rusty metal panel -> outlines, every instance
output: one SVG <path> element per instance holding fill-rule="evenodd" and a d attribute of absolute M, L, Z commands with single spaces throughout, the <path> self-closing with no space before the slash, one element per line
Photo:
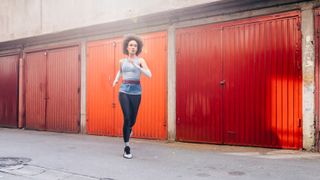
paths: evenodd
<path fill-rule="evenodd" d="M 116 91 L 112 88 L 112 84 L 115 74 L 114 70 L 115 62 L 115 48 L 119 40 L 115 39 L 108 39 L 110 40 L 105 40 L 93 42 L 89 42 L 87 45 L 87 133 L 90 134 L 102 135 L 115 136 L 114 128 L 115 130 L 114 113 L 114 102 L 118 100 L 114 92 Z"/>
<path fill-rule="evenodd" d="M 112 83 L 119 68 L 119 60 L 125 57 L 122 52 L 122 38 L 111 39 L 93 42 L 88 43 L 87 52 L 88 52 L 87 71 L 87 129 L 88 133 L 93 134 L 115 136 L 122 136 L 123 117 L 118 98 L 119 85 L 112 89 Z M 166 131 L 167 127 L 166 112 L 166 53 L 167 34 L 164 32 L 158 32 L 142 35 L 144 47 L 141 57 L 145 58 L 152 72 L 153 76 L 151 80 L 147 79 L 146 77 L 142 77 L 141 81 L 143 90 L 142 100 L 137 119 L 137 123 L 134 128 L 134 137 L 141 138 L 162 139 L 166 139 L 167 135 Z"/>
<path fill-rule="evenodd" d="M 302 127 L 301 66 L 301 48 L 300 15 L 298 11 L 291 12 L 217 24 L 215 25 L 222 28 L 222 34 L 220 47 L 222 54 L 220 52 L 202 51 L 201 45 L 208 41 L 206 48 L 211 49 L 209 44 L 213 44 L 218 33 L 201 39 L 206 29 L 214 29 L 212 25 L 195 27 L 188 36 L 181 38 L 181 32 L 177 30 L 177 133 L 177 137 L 185 133 L 186 141 L 217 142 L 207 138 L 217 131 L 208 123 L 208 128 L 212 128 L 212 132 L 195 141 L 194 136 L 198 136 L 197 131 L 207 131 L 202 125 L 203 121 L 200 117 L 206 109 L 205 103 L 194 103 L 187 108 L 183 99 L 193 98 L 193 102 L 200 101 L 200 95 L 208 91 L 217 94 L 218 100 L 211 104 L 221 101 L 220 106 L 210 110 L 217 114 L 221 114 L 220 119 L 212 117 L 209 121 L 220 121 L 221 127 L 218 132 L 222 132 L 221 142 L 225 144 L 258 146 L 297 149 L 302 148 Z M 201 85 L 206 80 L 219 75 L 222 71 L 221 80 L 213 82 L 206 86 Z M 199 65 L 202 59 L 215 56 L 202 67 L 194 71 L 196 61 Z M 202 76 L 198 75 L 211 66 L 218 66 L 217 70 L 210 70 Z M 190 114 L 185 113 L 189 109 L 199 109 L 198 113 Z M 191 120 L 181 121 L 182 114 L 187 114 Z M 203 89 L 193 95 L 190 91 L 199 87 Z M 197 38 L 192 39 L 192 34 L 202 30 L 203 34 L 199 32 Z M 190 46 L 189 50 L 181 51 L 181 50 Z M 187 76 L 188 72 L 193 76 Z M 220 85 L 221 91 L 217 90 Z M 209 95 L 204 96 L 209 99 Z M 184 126 L 178 124 L 182 122 Z"/>
<path fill-rule="evenodd" d="M 51 131 L 66 132 L 72 132 L 74 133 L 79 132 L 80 112 L 80 60 L 79 49 L 78 45 L 73 47 L 70 47 L 48 50 L 47 55 L 47 97 L 46 126 L 47 130 Z"/>
<path fill-rule="evenodd" d="M 18 104 L 18 60 L 19 56 L 17 55 L 12 55 L 8 56 L 4 56 L 0 57 L 0 90 L 1 88 L 0 95 L 0 126 L 5 127 L 17 127 L 17 123 L 18 121 L 17 116 L 18 110 L 17 112 Z"/>
<path fill-rule="evenodd" d="M 45 130 L 46 128 L 45 120 L 46 104 L 46 73 L 46 51 L 41 51 L 39 52 L 27 53 L 25 59 L 25 100 L 26 122 L 26 128 L 30 129 Z"/>
<path fill-rule="evenodd" d="M 223 32 L 223 77 L 226 82 L 224 87 L 223 102 L 224 138 L 224 143 L 257 146 L 298 149 L 302 148 L 301 105 L 301 73 L 300 45 L 299 17 L 296 12 L 293 17 L 291 13 L 286 17 L 261 21 L 257 21 L 253 18 L 242 24 L 232 25 L 225 26 Z"/>
<path fill-rule="evenodd" d="M 180 141 L 194 141 L 199 142 L 222 143 L 222 137 L 221 104 L 221 93 L 220 82 L 222 73 L 221 68 L 221 29 L 219 26 L 209 25 L 199 27 L 177 30 L 176 35 L 176 58 L 177 66 L 176 71 L 177 83 L 176 88 L 177 96 L 176 105 L 177 103 L 176 126 L 176 138 Z"/>
<path fill-rule="evenodd" d="M 316 150 L 319 151 L 320 151 L 320 124 L 319 117 L 320 109 L 319 89 L 319 72 L 320 74 L 319 67 L 319 63 L 320 59 L 319 58 L 320 48 L 319 44 L 320 26 L 320 8 L 319 8 L 314 11 L 315 22 L 315 41 L 316 39 L 315 48 L 315 53 L 316 57 L 315 62 L 315 79 L 316 83 L 315 96 L 316 101 L 315 105 L 316 113 L 316 125 L 315 123 L 316 129 L 316 134 L 315 132 L 316 138 Z"/>

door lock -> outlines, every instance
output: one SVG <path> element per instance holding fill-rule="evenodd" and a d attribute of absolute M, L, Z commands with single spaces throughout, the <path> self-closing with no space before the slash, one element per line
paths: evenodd
<path fill-rule="evenodd" d="M 225 80 L 221 80 L 220 83 L 221 86 L 225 85 L 226 81 Z"/>

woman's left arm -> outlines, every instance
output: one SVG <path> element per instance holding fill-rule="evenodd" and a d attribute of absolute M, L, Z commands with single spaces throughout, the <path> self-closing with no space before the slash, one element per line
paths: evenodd
<path fill-rule="evenodd" d="M 145 74 L 148 78 L 151 78 L 152 76 L 151 72 L 148 67 L 147 64 L 143 58 L 139 58 L 139 61 L 141 66 L 140 66 L 136 64 L 135 63 L 136 67 L 137 67 L 139 68 L 141 72 Z"/>

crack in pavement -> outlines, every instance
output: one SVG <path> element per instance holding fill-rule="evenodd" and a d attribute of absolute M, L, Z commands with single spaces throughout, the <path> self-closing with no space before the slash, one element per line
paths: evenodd
<path fill-rule="evenodd" d="M 107 179 L 114 179 L 112 178 L 104 178 L 87 175 L 82 174 L 68 171 L 59 169 L 49 168 L 33 164 L 23 164 L 18 167 L 16 166 L 12 166 L 8 168 L 0 168 L 0 173 L 4 173 L 6 174 L 15 176 L 20 177 L 30 178 L 34 177 L 38 177 L 42 175 L 45 176 L 46 172 L 48 175 L 52 175 L 56 177 L 58 178 L 56 179 L 61 179 L 57 176 L 61 176 L 64 178 L 69 178 L 75 176 L 77 176 L 81 178 L 94 180 Z"/>

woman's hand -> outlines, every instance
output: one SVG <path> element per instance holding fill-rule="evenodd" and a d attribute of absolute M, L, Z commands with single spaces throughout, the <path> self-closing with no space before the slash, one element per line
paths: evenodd
<path fill-rule="evenodd" d="M 148 67 L 144 59 L 142 58 L 140 58 L 139 61 L 139 65 L 134 63 L 135 68 L 136 67 L 149 78 L 153 77 L 152 76 L 151 72 Z"/>
<path fill-rule="evenodd" d="M 118 81 L 114 80 L 112 87 L 116 87 L 114 86 L 116 85 Z"/>
<path fill-rule="evenodd" d="M 119 70 L 114 81 L 112 86 L 115 87 L 115 86 L 119 80 L 121 75 L 121 74 L 120 70 Z"/>

